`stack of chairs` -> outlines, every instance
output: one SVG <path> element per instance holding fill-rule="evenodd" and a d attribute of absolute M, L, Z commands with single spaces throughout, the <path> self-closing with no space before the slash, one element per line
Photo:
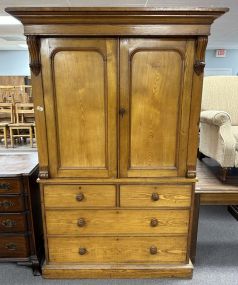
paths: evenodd
<path fill-rule="evenodd" d="M 7 140 L 8 134 L 8 126 L 14 123 L 14 119 L 13 104 L 11 103 L 0 103 L 0 138 L 3 138 L 5 147 L 7 148 L 8 146 Z"/>
<path fill-rule="evenodd" d="M 11 147 L 15 147 L 15 141 L 25 140 L 29 137 L 31 147 L 33 147 L 33 138 L 36 138 L 35 134 L 35 130 L 34 111 L 33 103 L 0 103 L 0 138 L 3 138 L 5 147 L 8 148 L 8 138 L 10 138 L 11 143 Z"/>

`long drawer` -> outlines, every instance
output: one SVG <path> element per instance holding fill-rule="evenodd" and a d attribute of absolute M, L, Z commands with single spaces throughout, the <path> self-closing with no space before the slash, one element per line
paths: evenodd
<path fill-rule="evenodd" d="M 19 195 L 3 195 L 5 196 L 0 196 L 0 212 L 18 212 L 23 211 L 25 210 L 24 197 L 25 196 Z"/>
<path fill-rule="evenodd" d="M 26 213 L 0 213 L 0 232 L 10 233 L 15 232 L 22 232 L 26 231 Z"/>
<path fill-rule="evenodd" d="M 11 235 L 2 235 L 4 236 L 0 236 L 0 258 L 19 258 L 26 257 L 29 255 L 28 238 L 27 236 L 21 235 L 23 236 Z"/>
<path fill-rule="evenodd" d="M 123 207 L 191 207 L 191 185 L 128 185 L 124 185 L 120 187 L 120 206 Z"/>
<path fill-rule="evenodd" d="M 184 237 L 98 237 L 62 238 L 56 237 L 58 238 L 48 238 L 49 254 L 49 262 L 76 263 L 156 263 L 165 264 L 178 263 L 186 263 L 187 243 L 187 239 Z"/>
<path fill-rule="evenodd" d="M 80 235 L 83 234 L 141 234 L 139 233 L 148 234 L 188 234 L 189 214 L 189 210 L 112 210 L 63 210 L 65 211 L 57 210 L 46 210 L 46 225 L 48 234 L 69 234 L 67 235 L 76 234 Z"/>
<path fill-rule="evenodd" d="M 44 195 L 45 207 L 58 207 L 56 208 L 65 207 L 78 207 L 82 208 L 91 207 L 114 207 L 116 203 L 116 193 L 115 186 L 111 185 L 60 185 L 46 185 L 44 188 Z"/>

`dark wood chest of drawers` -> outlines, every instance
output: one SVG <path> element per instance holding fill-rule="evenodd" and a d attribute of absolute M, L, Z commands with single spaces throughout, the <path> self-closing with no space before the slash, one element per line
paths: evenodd
<path fill-rule="evenodd" d="M 16 262 L 20 264 L 32 266 L 35 275 L 39 274 L 40 269 L 39 265 L 41 257 L 42 247 L 42 233 L 40 207 L 39 188 L 36 181 L 38 174 L 38 161 L 36 153 L 31 153 L 27 154 L 1 154 L 0 157 L 0 262 Z"/>

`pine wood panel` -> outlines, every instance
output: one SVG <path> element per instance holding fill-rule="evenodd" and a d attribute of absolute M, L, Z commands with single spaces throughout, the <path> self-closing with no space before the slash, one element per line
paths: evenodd
<path fill-rule="evenodd" d="M 57 113 L 60 166 L 62 168 L 76 167 L 81 168 L 91 168 L 95 167 L 102 168 L 106 168 L 106 159 L 105 148 L 106 142 L 105 137 L 106 131 L 105 126 L 106 114 L 105 110 L 104 87 L 104 63 L 102 55 L 97 51 L 83 51 L 58 51 L 54 57 L 54 71 L 55 77 Z M 69 141 L 74 147 L 69 147 Z M 98 147 L 93 143 L 95 141 Z"/>
<path fill-rule="evenodd" d="M 121 54 L 120 59 L 120 107 L 125 109 L 125 115 L 120 117 L 120 173 L 121 177 L 141 177 L 172 176 L 185 175 L 185 164 L 187 143 L 190 97 L 192 78 L 192 74 L 191 63 L 193 59 L 193 51 L 194 45 L 192 42 L 169 40 L 139 39 L 123 39 L 120 44 L 120 50 Z M 166 135 L 163 134 L 166 128 Z"/>
<path fill-rule="evenodd" d="M 49 253 L 49 262 L 58 262 L 63 263 L 67 262 L 80 263 L 93 263 L 91 264 L 100 263 L 141 263 L 174 264 L 185 263 L 187 246 L 186 237 L 111 237 L 85 237 L 81 238 L 48 238 L 48 243 L 50 248 Z M 152 246 L 157 247 L 157 254 L 150 254 L 150 248 Z M 83 255 L 79 254 L 79 248 L 85 248 L 87 252 Z"/>
<path fill-rule="evenodd" d="M 115 186 L 111 185 L 57 185 L 47 186 L 47 184 L 44 188 L 44 202 L 46 208 L 51 207 L 73 207 L 77 208 L 98 207 L 114 207 L 116 204 L 116 191 Z M 76 198 L 80 195 L 80 200 Z M 64 199 L 61 198 L 64 197 Z"/>
<path fill-rule="evenodd" d="M 187 234 L 189 221 L 189 210 L 149 210 L 151 211 L 143 210 L 102 210 L 67 210 L 61 211 L 51 210 L 47 209 L 46 212 L 46 223 L 47 233 L 50 235 L 70 235 L 77 234 L 75 235 L 96 234 L 141 234 L 139 233 L 148 234 Z M 159 225 L 152 227 L 151 224 L 151 219 L 157 219 Z M 78 221 L 84 219 L 84 223 L 82 226 L 78 226 Z"/>
<path fill-rule="evenodd" d="M 49 41 L 43 41 L 42 50 L 42 60 L 44 63 L 43 74 L 44 88 L 49 91 L 45 94 L 46 117 L 48 121 L 48 140 L 50 164 L 50 172 L 52 177 L 115 177 L 116 167 L 116 80 L 117 76 L 116 71 L 116 58 L 117 56 L 115 40 L 93 39 L 76 40 L 70 39 L 52 39 Z M 50 83 L 48 74 L 50 68 L 54 80 Z"/>
<path fill-rule="evenodd" d="M 131 108 L 130 113 L 130 124 L 131 128 L 130 139 L 130 168 L 139 168 L 152 169 L 162 167 L 176 167 L 176 161 L 177 127 L 177 117 L 179 105 L 178 106 L 180 91 L 181 71 L 182 63 L 180 54 L 175 51 L 145 50 L 141 49 L 134 52 L 130 59 L 131 68 L 130 81 L 131 85 L 130 104 Z M 166 128 L 166 136 L 162 135 Z M 174 65 L 167 64 L 172 61 Z"/>
<path fill-rule="evenodd" d="M 126 185 L 120 187 L 120 206 L 123 207 L 166 207 L 191 207 L 191 186 L 187 185 L 165 185 L 167 186 L 161 185 Z M 158 195 L 158 200 L 153 200 L 152 196 L 154 193 Z"/>

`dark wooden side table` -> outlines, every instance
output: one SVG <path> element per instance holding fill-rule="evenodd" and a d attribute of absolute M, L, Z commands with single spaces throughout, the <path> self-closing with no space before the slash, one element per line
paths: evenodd
<path fill-rule="evenodd" d="M 198 181 L 195 187 L 195 200 L 193 224 L 191 243 L 190 254 L 190 258 L 193 263 L 195 262 L 196 253 L 197 235 L 198 226 L 199 212 L 200 205 L 234 205 L 238 204 L 238 180 L 237 176 L 228 176 L 226 183 L 222 183 L 218 178 L 220 169 L 218 165 L 212 160 L 208 158 L 204 158 L 202 162 L 198 160 L 197 167 L 197 175 Z"/>
<path fill-rule="evenodd" d="M 40 265 L 43 255 L 43 235 L 40 205 L 40 194 L 39 187 L 36 181 L 38 174 L 38 160 L 37 153 L 31 152 L 33 153 L 11 154 L 0 154 L 0 262 L 16 262 L 21 265 L 27 265 L 32 267 L 34 275 L 40 275 Z"/>

